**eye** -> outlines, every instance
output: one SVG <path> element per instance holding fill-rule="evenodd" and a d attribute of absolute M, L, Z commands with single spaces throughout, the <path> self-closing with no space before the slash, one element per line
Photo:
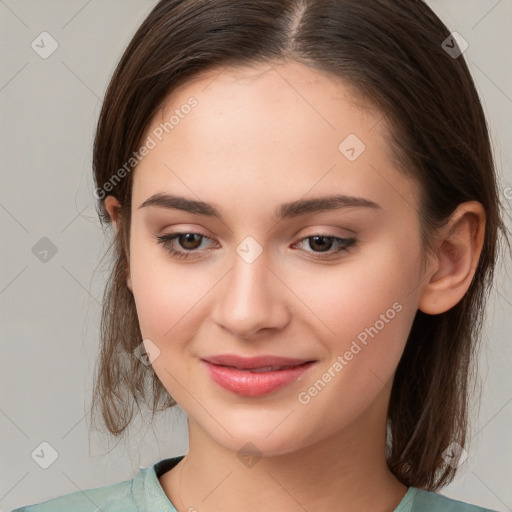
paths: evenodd
<path fill-rule="evenodd" d="M 200 246 L 203 239 L 210 240 L 208 237 L 199 233 L 190 232 L 186 233 L 178 233 L 156 236 L 158 243 L 163 245 L 170 254 L 174 257 L 185 259 L 191 257 L 196 253 L 202 251 L 198 251 L 198 247 Z M 182 248 L 186 250 L 180 250 L 176 248 L 176 240 Z"/>
<path fill-rule="evenodd" d="M 354 238 L 347 239 L 329 235 L 316 234 L 304 238 L 297 244 L 307 242 L 312 249 L 317 249 L 313 251 L 305 251 L 305 252 L 314 254 L 313 259 L 331 259 L 341 253 L 347 251 L 355 245 L 356 241 Z M 337 247 L 333 250 L 331 250 L 333 245 Z"/>
<path fill-rule="evenodd" d="M 158 243 L 164 246 L 164 247 L 171 256 L 182 259 L 199 256 L 204 251 L 199 248 L 203 240 L 211 240 L 210 238 L 200 233 L 191 232 L 160 235 L 156 236 Z M 355 245 L 356 241 L 354 238 L 348 239 L 328 235 L 316 234 L 304 238 L 294 245 L 299 245 L 307 241 L 314 250 L 304 252 L 316 255 L 307 257 L 321 260 L 331 259 L 340 253 L 347 251 Z M 333 244 L 336 248 L 332 250 Z M 177 246 L 182 248 L 181 250 Z"/>

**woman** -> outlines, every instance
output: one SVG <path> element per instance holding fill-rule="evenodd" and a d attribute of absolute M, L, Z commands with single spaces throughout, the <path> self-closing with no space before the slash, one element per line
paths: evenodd
<path fill-rule="evenodd" d="M 132 39 L 113 76 L 103 104 L 95 140 L 93 164 L 100 218 L 115 225 L 115 266 L 104 297 L 101 349 L 93 404 L 111 433 L 121 436 L 132 419 L 135 404 L 150 403 L 154 412 L 178 404 L 188 415 L 189 452 L 138 471 L 133 480 L 73 494 L 19 510 L 211 511 L 475 511 L 484 509 L 438 495 L 435 491 L 451 481 L 465 456 L 469 371 L 477 345 L 486 292 L 492 281 L 499 232 L 504 233 L 485 118 L 458 40 L 421 0 L 299 0 L 250 2 L 243 0 L 161 0 Z"/>

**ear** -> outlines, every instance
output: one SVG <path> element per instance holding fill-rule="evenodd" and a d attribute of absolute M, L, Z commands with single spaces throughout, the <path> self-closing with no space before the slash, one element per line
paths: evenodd
<path fill-rule="evenodd" d="M 425 313 L 433 315 L 442 313 L 453 307 L 463 298 L 471 283 L 475 273 L 483 246 L 486 219 L 485 212 L 482 204 L 476 201 L 469 201 L 458 206 L 447 225 L 441 230 L 438 240 L 436 255 L 432 260 L 428 274 L 430 276 L 423 286 L 418 308 Z"/>
<path fill-rule="evenodd" d="M 118 200 L 113 196 L 110 195 L 105 198 L 104 203 L 106 209 L 112 221 L 117 233 L 120 228 L 120 208 L 121 206 Z M 127 272 L 127 281 L 126 281 L 128 289 L 133 293 L 130 271 L 128 267 Z"/>

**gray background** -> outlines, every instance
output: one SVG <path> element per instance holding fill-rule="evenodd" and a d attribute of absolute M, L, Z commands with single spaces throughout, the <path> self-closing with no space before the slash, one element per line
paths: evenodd
<path fill-rule="evenodd" d="M 152 427 L 138 420 L 130 430 L 129 441 L 118 443 L 100 432 L 88 432 L 88 411 L 97 346 L 101 295 L 109 267 L 108 260 L 100 261 L 109 243 L 110 233 L 103 233 L 95 212 L 91 166 L 91 145 L 102 96 L 121 53 L 155 1 L 131 0 L 0 0 L 2 66 L 0 72 L 1 157 L 0 222 L 2 237 L 0 288 L 2 356 L 0 362 L 1 387 L 0 404 L 1 455 L 0 512 L 82 489 L 100 486 L 131 478 L 135 470 L 166 457 L 184 454 L 187 449 L 186 416 L 177 409 L 164 413 Z M 512 379 L 510 375 L 512 348 L 510 341 L 512 300 L 509 261 L 499 268 L 497 287 L 490 299 L 480 366 L 482 386 L 480 411 L 474 410 L 469 457 L 453 483 L 441 491 L 448 496 L 502 511 L 512 510 Z M 512 206 L 511 148 L 512 144 L 512 41 L 509 27 L 512 16 L 512 0 L 432 0 L 428 2 L 451 29 L 460 33 L 470 44 L 465 54 L 487 113 L 501 180 L 499 189 L 509 212 Z M 42 31 L 48 31 L 60 46 L 48 59 L 41 58 L 30 45 Z M 59 456 L 48 469 L 42 469 L 30 456 L 43 440 L 51 444 Z M 32 247 L 49 246 L 48 238 L 58 252 L 49 252 L 44 263 L 36 256 Z"/>

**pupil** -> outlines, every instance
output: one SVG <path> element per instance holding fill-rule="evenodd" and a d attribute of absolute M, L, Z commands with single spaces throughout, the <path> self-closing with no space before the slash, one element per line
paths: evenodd
<path fill-rule="evenodd" d="M 191 249 L 195 249 L 194 244 L 194 238 L 200 235 L 198 235 L 191 233 L 189 233 L 181 236 L 184 238 L 185 243 L 180 245 L 186 248 Z M 192 247 L 188 246 L 188 244 L 192 244 Z M 196 241 L 195 240 L 197 246 L 197 239 Z"/>
<path fill-rule="evenodd" d="M 314 243 L 310 245 L 314 248 L 313 246 L 316 245 L 318 240 L 324 240 L 324 241 L 328 238 L 321 236 L 314 236 L 313 238 L 312 236 L 313 242 Z M 322 244 L 320 242 L 320 250 L 328 250 L 329 248 L 330 247 L 325 247 L 326 243 Z M 328 246 L 333 243 L 331 242 L 333 241 L 329 241 L 327 242 L 327 246 Z"/>

